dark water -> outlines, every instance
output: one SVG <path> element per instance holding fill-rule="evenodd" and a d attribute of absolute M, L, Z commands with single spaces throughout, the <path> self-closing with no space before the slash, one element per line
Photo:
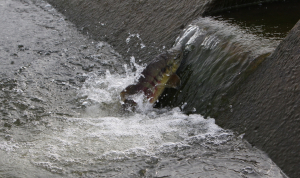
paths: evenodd
<path fill-rule="evenodd" d="M 238 25 L 242 28 L 249 33 L 252 33 L 265 38 L 283 39 L 296 23 L 300 19 L 300 15 L 299 11 L 300 3 L 299 1 L 291 0 L 287 0 L 282 2 L 264 3 L 258 5 L 236 9 L 229 10 L 218 14 L 214 14 L 214 18 L 220 20 L 228 22 L 234 24 Z"/>
<path fill-rule="evenodd" d="M 148 104 L 141 102 L 137 112 L 122 112 L 119 93 L 128 85 L 134 82 L 139 76 L 146 64 L 138 64 L 133 55 L 128 63 L 107 43 L 89 39 L 78 32 L 74 26 L 70 23 L 49 4 L 39 0 L 6 0 L 0 2 L 2 34 L 0 38 L 1 70 L 0 87 L 1 91 L 0 170 L 0 177 L 286 177 L 265 153 L 248 144 L 241 135 L 235 135 L 232 131 L 223 129 L 216 125 L 213 118 L 204 118 L 200 113 L 215 113 L 220 108 L 231 109 L 230 103 L 226 103 L 226 94 L 251 71 L 273 50 L 279 41 L 251 34 L 236 25 L 208 17 L 197 19 L 185 28 L 174 43 L 186 43 L 186 57 L 178 73 L 182 79 L 181 89 L 168 92 L 164 102 L 173 107 L 155 108 Z M 137 33 L 128 37 L 129 42 L 132 37 L 137 37 L 143 40 Z M 141 44 L 140 48 L 148 48 Z"/>

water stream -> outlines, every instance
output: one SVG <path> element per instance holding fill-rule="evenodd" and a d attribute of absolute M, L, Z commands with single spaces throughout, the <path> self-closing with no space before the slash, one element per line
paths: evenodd
<path fill-rule="evenodd" d="M 138 64 L 132 55 L 130 62 L 126 62 L 109 44 L 90 40 L 78 33 L 75 28 L 69 23 L 50 5 L 42 1 L 18 1 L 6 0 L 0 8 L 10 14 L 20 11 L 21 18 L 33 24 L 26 28 L 38 29 L 31 42 L 25 42 L 27 38 L 19 37 L 18 42 L 25 46 L 11 46 L 9 53 L 2 45 L 0 50 L 8 59 L 18 61 L 15 55 L 9 56 L 15 47 L 17 56 L 31 55 L 32 61 L 26 61 L 12 73 L 2 74 L 0 86 L 1 90 L 0 171 L 0 177 L 232 177 L 286 177 L 265 153 L 248 144 L 241 135 L 237 135 L 231 131 L 223 129 L 216 125 L 214 119 L 200 115 L 201 111 L 217 107 L 224 104 L 218 102 L 244 76 L 273 50 L 279 42 L 247 33 L 237 26 L 208 17 L 197 19 L 185 28 L 175 43 L 185 43 L 186 56 L 178 74 L 183 81 L 179 90 L 169 90 L 155 109 L 149 104 L 141 102 L 135 112 L 122 110 L 119 94 L 126 86 L 136 81 L 147 64 Z M 46 34 L 51 36 L 42 38 L 37 34 Z M 32 11 L 37 14 L 33 17 L 29 15 Z M 44 48 L 37 50 L 42 42 Z M 230 108 L 230 103 L 226 103 L 225 107 Z M 18 7 L 10 12 L 11 7 Z M 26 55 L 21 52 L 27 51 Z"/>
<path fill-rule="evenodd" d="M 280 40 L 265 38 L 250 33 L 236 25 L 209 17 L 197 19 L 188 26 L 177 39 L 176 43 L 186 43 L 186 50 L 188 54 L 184 60 L 180 68 L 178 73 L 183 82 L 179 90 L 169 89 L 165 94 L 165 99 L 161 101 L 160 105 L 164 106 L 181 107 L 187 113 L 199 113 L 205 116 L 217 114 L 224 109 L 232 110 L 231 103 L 227 101 L 231 94 L 238 85 L 241 82 L 270 54 L 275 48 L 279 44 Z"/>

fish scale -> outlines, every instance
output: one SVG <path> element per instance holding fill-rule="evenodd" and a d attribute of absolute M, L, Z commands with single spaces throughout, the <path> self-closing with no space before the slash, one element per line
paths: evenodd
<path fill-rule="evenodd" d="M 182 60 L 183 56 L 183 49 L 181 45 L 179 45 L 171 49 L 166 52 L 159 55 L 145 68 L 141 74 L 141 76 L 136 84 L 130 85 L 123 90 L 120 94 L 121 98 L 125 105 L 129 102 L 131 106 L 134 102 L 131 96 L 141 92 L 145 95 L 145 99 L 152 103 L 156 102 L 159 97 L 162 93 L 166 87 L 171 87 L 175 88 L 174 84 L 180 83 L 180 78 L 175 74 Z"/>

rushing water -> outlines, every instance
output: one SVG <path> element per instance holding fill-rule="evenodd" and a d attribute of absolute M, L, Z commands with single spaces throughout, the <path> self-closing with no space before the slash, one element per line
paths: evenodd
<path fill-rule="evenodd" d="M 0 84 L 1 90 L 1 106 L 0 167 L 0 177 L 286 177 L 266 154 L 247 143 L 241 135 L 237 136 L 232 131 L 223 129 L 216 125 L 213 118 L 205 118 L 199 114 L 185 114 L 181 109 L 192 108 L 192 113 L 198 110 L 198 107 L 206 98 L 199 94 L 199 90 L 191 87 L 210 86 L 214 82 L 219 83 L 223 93 L 236 81 L 234 77 L 248 68 L 255 57 L 268 54 L 278 42 L 258 38 L 250 34 L 245 34 L 238 27 L 208 18 L 200 18 L 185 29 L 176 42 L 186 44 L 187 55 L 180 70 L 183 84 L 176 95 L 167 101 L 173 101 L 175 107 L 155 108 L 141 101 L 135 112 L 122 110 L 119 94 L 126 86 L 136 81 L 145 66 L 137 64 L 133 55 L 128 63 L 107 44 L 102 42 L 91 42 L 80 35 L 47 3 L 40 1 L 37 7 L 29 1 L 24 2 L 7 0 L 0 7 L 6 10 L 13 6 L 24 11 L 28 21 L 41 24 L 33 28 L 45 25 L 43 20 L 39 21 L 39 18 L 47 17 L 47 29 L 55 40 L 44 39 L 43 47 L 50 48 L 50 54 L 42 50 L 35 52 L 35 37 L 29 43 L 28 54 L 32 52 L 36 60 L 21 68 L 10 78 L 3 77 Z M 32 21 L 26 12 L 38 13 Z M 53 22 L 57 22 L 59 26 L 51 26 Z M 19 45 L 19 51 L 23 52 L 23 47 Z M 65 43 L 71 46 L 59 46 Z M 212 88 L 212 92 L 221 90 Z M 6 11 L 11 14 L 15 11 Z"/>
<path fill-rule="evenodd" d="M 218 127 L 211 118 L 205 119 L 199 114 L 186 115 L 181 112 L 179 108 L 167 109 L 154 109 L 146 104 L 141 106 L 139 112 L 124 112 L 120 110 L 120 102 L 118 93 L 138 76 L 140 70 L 133 72 L 127 68 L 126 74 L 112 74 L 108 71 L 102 76 L 88 74 L 89 78 L 78 92 L 79 102 L 86 109 L 77 117 L 50 117 L 44 120 L 44 124 L 31 124 L 26 127 L 14 127 L 9 130 L 10 134 L 0 141 L 1 165 L 1 173 L 3 177 L 26 177 L 37 176 L 46 177 L 50 176 L 81 177 L 141 177 L 145 176 L 154 177 L 208 177 L 212 176 L 219 177 L 282 177 L 280 170 L 264 153 L 250 146 L 240 137 L 235 136 L 232 132 Z"/>
<path fill-rule="evenodd" d="M 161 102 L 163 106 L 167 105 L 172 107 L 177 106 L 181 107 L 186 113 L 199 113 L 203 115 L 216 115 L 220 110 L 231 109 L 231 103 L 227 101 L 231 94 L 238 85 L 241 82 L 273 51 L 280 41 L 278 40 L 260 37 L 247 32 L 236 25 L 208 17 L 200 18 L 191 23 L 182 33 L 182 35 L 177 39 L 176 43 L 186 43 L 186 50 L 188 54 L 179 69 L 179 75 L 183 82 L 179 90 L 170 90 L 166 92 L 165 100 Z"/>

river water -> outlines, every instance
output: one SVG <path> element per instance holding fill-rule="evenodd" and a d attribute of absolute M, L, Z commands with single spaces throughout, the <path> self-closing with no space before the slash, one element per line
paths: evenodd
<path fill-rule="evenodd" d="M 5 0 L 0 2 L 2 31 L 1 38 L 1 76 L 0 87 L 1 91 L 0 166 L 0 177 L 287 177 L 264 152 L 253 147 L 244 140 L 242 135 L 237 135 L 216 125 L 214 119 L 200 115 L 201 111 L 223 106 L 232 109 L 229 103 L 218 103 L 219 97 L 229 93 L 236 83 L 243 80 L 247 73 L 273 51 L 279 41 L 260 37 L 247 33 L 237 26 L 208 17 L 197 19 L 185 28 L 175 43 L 184 43 L 186 55 L 178 73 L 183 82 L 179 90 L 169 90 L 156 108 L 144 102 L 140 102 L 135 112 L 122 110 L 119 94 L 126 86 L 135 82 L 146 65 L 135 61 L 135 55 L 126 61 L 107 43 L 89 39 L 79 33 L 73 25 L 68 22 L 50 5 L 43 1 L 31 1 Z M 129 34 L 127 40 L 140 36 L 137 34 Z M 205 103 L 209 103 L 213 107 L 207 108 Z M 147 48 L 140 39 L 142 48 Z"/>

